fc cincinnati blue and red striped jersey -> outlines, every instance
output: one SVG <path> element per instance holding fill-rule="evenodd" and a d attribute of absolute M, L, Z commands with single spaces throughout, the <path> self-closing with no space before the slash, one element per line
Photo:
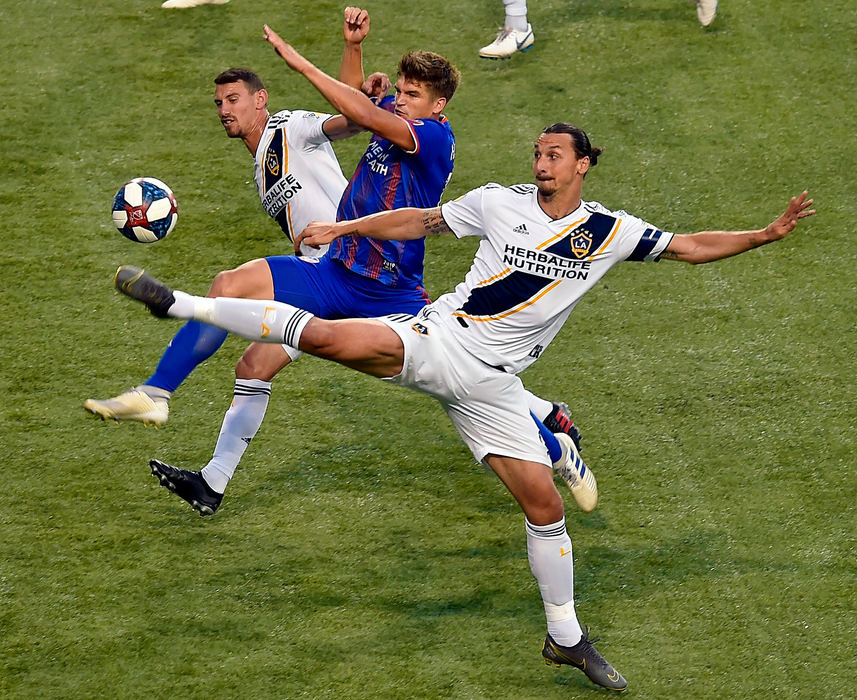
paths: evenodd
<path fill-rule="evenodd" d="M 414 151 L 407 151 L 374 134 L 344 192 L 337 211 L 337 220 L 350 220 L 381 211 L 406 207 L 429 208 L 437 206 L 453 170 L 455 150 L 454 136 L 446 117 L 440 119 L 407 120 L 416 144 Z M 425 246 L 423 239 L 407 241 L 385 241 L 348 235 L 331 243 L 329 254 L 354 272 L 392 287 L 414 288 L 422 285 Z M 378 106 L 392 112 L 394 97 L 388 95 Z"/>

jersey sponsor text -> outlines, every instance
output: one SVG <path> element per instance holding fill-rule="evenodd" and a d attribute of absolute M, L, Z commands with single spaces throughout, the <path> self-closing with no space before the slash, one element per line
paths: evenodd
<path fill-rule="evenodd" d="M 265 195 L 262 201 L 264 209 L 272 216 L 276 216 L 283 207 L 293 198 L 297 191 L 302 189 L 300 182 L 290 173 L 286 173 L 284 177 L 277 181 L 269 190 Z"/>
<path fill-rule="evenodd" d="M 565 258 L 548 252 L 534 250 L 507 244 L 504 246 L 503 263 L 519 270 L 542 277 L 553 279 L 587 279 L 592 262 Z"/>

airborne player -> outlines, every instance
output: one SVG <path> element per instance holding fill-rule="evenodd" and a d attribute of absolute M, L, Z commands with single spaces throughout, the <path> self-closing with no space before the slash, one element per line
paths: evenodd
<path fill-rule="evenodd" d="M 544 447 L 525 407 L 524 387 L 516 374 L 534 363 L 556 334 L 582 296 L 614 265 L 623 261 L 673 260 L 696 264 L 720 260 L 784 238 L 805 218 L 814 214 L 806 192 L 792 198 L 784 213 L 762 229 L 743 231 L 707 231 L 677 236 L 624 213 L 581 198 L 584 177 L 601 153 L 582 130 L 564 122 L 547 127 L 535 142 L 533 164 L 535 184 L 508 188 L 487 184 L 437 208 L 391 210 L 353 221 L 312 224 L 297 240 L 317 246 L 354 234 L 392 240 L 410 240 L 436 234 L 479 237 L 479 246 L 464 281 L 414 316 L 326 321 L 304 310 L 277 302 L 196 297 L 171 289 L 136 268 L 119 268 L 115 279 L 118 290 L 148 305 L 155 315 L 203 320 L 249 339 L 263 340 L 262 323 L 266 328 L 265 342 L 286 342 L 305 351 L 396 384 L 431 395 L 440 402 L 474 456 L 499 477 L 524 511 L 528 560 L 542 599 L 548 628 L 541 655 L 550 663 L 572 665 L 582 670 L 594 683 L 619 692 L 628 686 L 623 676 L 602 657 L 578 620 L 574 597 L 572 543 L 566 528 L 563 501 L 554 484 Z M 577 259 L 570 241 L 585 230 L 589 241 L 585 255 L 593 264 L 587 279 L 566 279 L 548 272 L 533 274 L 511 270 L 503 257 L 510 246 L 527 254 L 546 251 L 560 258 Z"/>

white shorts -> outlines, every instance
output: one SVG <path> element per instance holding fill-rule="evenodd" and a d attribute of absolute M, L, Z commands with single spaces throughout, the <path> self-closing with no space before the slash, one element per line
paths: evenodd
<path fill-rule="evenodd" d="M 431 395 L 440 402 L 476 460 L 484 464 L 485 456 L 491 454 L 551 465 L 546 447 L 529 411 L 523 384 L 517 376 L 487 365 L 468 352 L 439 324 L 435 322 L 436 312 L 426 315 L 422 312 L 416 316 L 397 315 L 378 318 L 398 334 L 404 344 L 404 362 L 401 374 L 384 380 Z"/>

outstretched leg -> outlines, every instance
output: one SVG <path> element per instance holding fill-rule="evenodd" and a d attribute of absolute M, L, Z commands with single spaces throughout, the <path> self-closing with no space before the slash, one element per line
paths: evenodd
<path fill-rule="evenodd" d="M 289 304 L 267 300 L 199 297 L 176 291 L 136 267 L 121 266 L 113 281 L 120 292 L 147 305 L 152 315 L 200 321 L 253 341 L 288 345 L 317 356 L 334 361 L 375 377 L 391 377 L 402 371 L 403 347 L 398 335 L 382 322 L 371 319 L 324 320 Z"/>
<path fill-rule="evenodd" d="M 169 401 L 172 394 L 197 366 L 209 358 L 221 347 L 227 335 L 224 330 L 190 319 L 177 333 L 166 348 L 153 374 L 140 385 L 113 398 L 104 400 L 89 399 L 84 402 L 85 409 L 105 419 L 120 421 L 127 420 L 160 426 L 167 422 L 169 414 Z M 257 259 L 244 264 L 237 268 L 219 273 L 210 286 L 208 296 L 236 296 L 261 299 L 273 297 L 273 279 L 266 259 Z M 133 274 L 123 278 L 123 283 L 132 286 L 141 282 Z"/>

